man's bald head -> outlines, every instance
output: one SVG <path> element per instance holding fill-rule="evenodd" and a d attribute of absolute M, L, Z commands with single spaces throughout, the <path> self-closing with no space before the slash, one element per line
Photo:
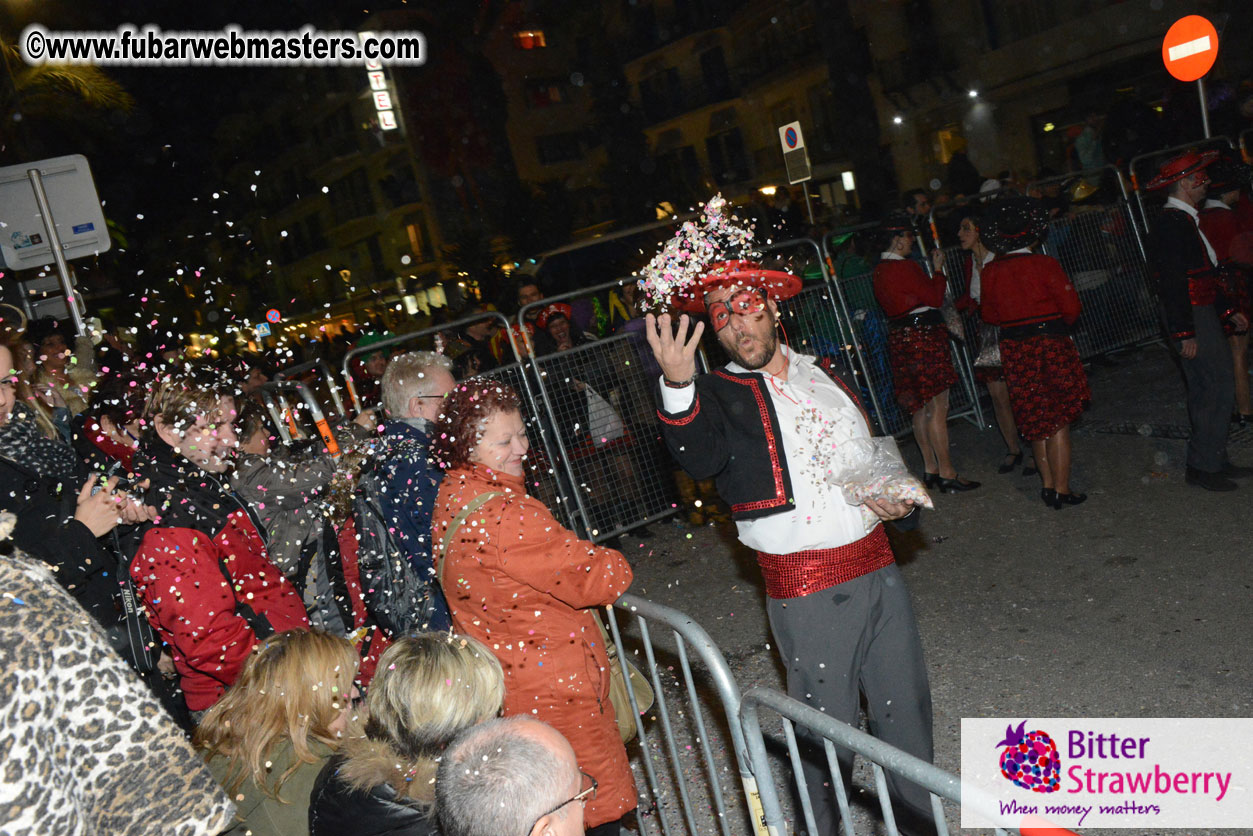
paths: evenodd
<path fill-rule="evenodd" d="M 547 724 L 522 716 L 489 721 L 464 731 L 443 754 L 437 776 L 436 791 L 440 822 L 445 836 L 497 836 L 502 833 L 540 833 L 558 836 L 583 833 L 582 805 L 563 803 L 578 793 L 582 778 L 573 749 L 560 733 Z"/>

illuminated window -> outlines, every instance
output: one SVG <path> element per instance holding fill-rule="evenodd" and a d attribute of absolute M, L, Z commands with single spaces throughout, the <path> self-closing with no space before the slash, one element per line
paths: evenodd
<path fill-rule="evenodd" d="M 526 50 L 542 48 L 547 46 L 543 30 L 521 30 L 514 33 L 513 38 L 515 46 L 520 49 Z"/>

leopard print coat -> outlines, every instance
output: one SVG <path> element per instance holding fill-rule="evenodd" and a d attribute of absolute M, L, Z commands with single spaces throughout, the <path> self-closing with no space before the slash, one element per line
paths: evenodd
<path fill-rule="evenodd" d="M 0 716 L 0 836 L 83 836 L 169 834 L 188 836 L 218 833 L 232 822 L 233 806 L 151 693 L 110 648 L 99 626 L 55 581 L 48 566 L 20 554 L 0 558 Z"/>

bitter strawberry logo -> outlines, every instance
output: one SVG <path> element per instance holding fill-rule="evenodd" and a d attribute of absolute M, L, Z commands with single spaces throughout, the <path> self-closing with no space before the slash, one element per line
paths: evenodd
<path fill-rule="evenodd" d="M 1034 792 L 1051 793 L 1059 790 L 1060 778 L 1060 760 L 1057 747 L 1050 735 L 1040 730 L 1025 732 L 1026 720 L 1015 729 L 1012 725 L 1007 726 L 1005 739 L 996 745 L 1004 748 L 1000 756 L 1000 768 L 1003 776 L 1014 784 Z"/>

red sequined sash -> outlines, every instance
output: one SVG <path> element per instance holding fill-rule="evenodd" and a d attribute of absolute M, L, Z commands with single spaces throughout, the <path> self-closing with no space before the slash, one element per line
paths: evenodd
<path fill-rule="evenodd" d="M 894 556 L 884 528 L 881 524 L 870 534 L 860 540 L 838 548 L 803 551 L 780 555 L 758 552 L 757 557 L 765 582 L 768 597 L 776 599 L 793 598 L 811 594 L 854 579 L 892 564 Z"/>

